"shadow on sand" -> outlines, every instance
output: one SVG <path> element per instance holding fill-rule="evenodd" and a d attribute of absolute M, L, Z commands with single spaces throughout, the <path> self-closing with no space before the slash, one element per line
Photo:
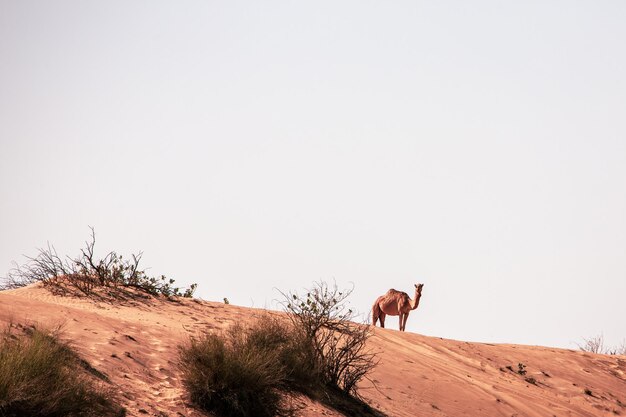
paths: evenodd
<path fill-rule="evenodd" d="M 324 405 L 339 412 L 348 417 L 388 417 L 388 415 L 374 408 L 361 399 L 350 395 L 340 390 L 331 388 L 326 388 L 322 391 L 318 392 L 314 395 L 308 392 L 309 397 L 320 402 Z"/>

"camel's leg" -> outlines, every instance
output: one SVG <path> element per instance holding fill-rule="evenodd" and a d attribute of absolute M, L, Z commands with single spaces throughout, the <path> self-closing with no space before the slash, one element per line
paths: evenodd
<path fill-rule="evenodd" d="M 405 314 L 401 313 L 399 315 L 399 330 L 401 331 L 405 330 L 403 328 L 403 319 L 404 315 Z"/>
<path fill-rule="evenodd" d="M 403 315 L 401 330 L 404 331 L 405 331 L 406 324 L 409 314 L 409 312 L 408 312 Z"/>
<path fill-rule="evenodd" d="M 375 328 L 377 322 L 379 318 L 379 310 L 376 305 L 372 308 L 372 324 Z"/>
<path fill-rule="evenodd" d="M 380 322 L 380 327 L 383 328 L 384 328 L 386 314 L 385 313 L 381 311 L 380 314 L 379 318 Z"/>

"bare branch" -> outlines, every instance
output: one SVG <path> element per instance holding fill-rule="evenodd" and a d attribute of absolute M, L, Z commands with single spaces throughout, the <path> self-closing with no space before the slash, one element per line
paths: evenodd
<path fill-rule="evenodd" d="M 35 282 L 41 282 L 46 286 L 54 286 L 58 289 L 67 284 L 88 296 L 92 294 L 93 289 L 97 287 L 132 287 L 151 294 L 156 295 L 192 297 L 196 284 L 184 289 L 174 286 L 175 281 L 164 276 L 159 278 L 149 277 L 139 266 L 143 253 L 131 254 L 132 261 L 126 260 L 120 255 L 114 251 L 109 252 L 103 259 L 95 259 L 95 247 L 96 237 L 94 228 L 90 226 L 91 232 L 91 241 L 85 241 L 85 247 L 81 249 L 81 254 L 75 258 L 66 256 L 63 260 L 58 254 L 55 248 L 48 243 L 47 248 L 39 248 L 36 257 L 26 257 L 27 261 L 23 266 L 16 265 L 9 272 L 0 285 L 0 289 L 15 288 Z"/>
<path fill-rule="evenodd" d="M 304 296 L 294 292 L 282 293 L 284 299 L 282 304 L 294 326 L 305 334 L 309 342 L 323 379 L 327 384 L 337 387 L 350 394 L 357 396 L 357 384 L 364 377 L 377 365 L 376 354 L 367 349 L 366 343 L 371 335 L 371 331 L 368 325 L 359 325 L 353 321 L 356 315 L 347 305 L 347 299 L 352 292 L 353 288 L 346 290 L 340 291 L 335 283 L 330 287 L 325 281 L 315 282 L 312 288 Z"/>

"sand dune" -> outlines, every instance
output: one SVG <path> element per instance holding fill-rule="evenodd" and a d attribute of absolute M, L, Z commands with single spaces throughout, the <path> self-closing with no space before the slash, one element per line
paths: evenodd
<path fill-rule="evenodd" d="M 380 352 L 380 363 L 371 376 L 372 382 L 363 383 L 361 392 L 368 403 L 389 416 L 591 416 L 626 415 L 626 356 L 598 355 L 576 351 L 535 346 L 480 344 L 429 337 L 387 329 L 376 328 L 371 341 L 372 348 Z M 132 416 L 201 416 L 186 401 L 177 369 L 178 345 L 194 334 L 227 327 L 236 322 L 245 322 L 264 315 L 268 311 L 184 298 L 175 302 L 152 297 L 129 300 L 114 305 L 82 298 L 56 296 L 37 285 L 24 288 L 0 292 L 0 323 L 37 324 L 48 327 L 62 326 L 64 336 L 93 367 L 106 374 L 119 391 L 123 404 Z M 295 402 L 302 406 L 301 417 L 341 415 L 305 398 L 296 398 Z M 526 374 L 520 374 L 520 363 Z"/>

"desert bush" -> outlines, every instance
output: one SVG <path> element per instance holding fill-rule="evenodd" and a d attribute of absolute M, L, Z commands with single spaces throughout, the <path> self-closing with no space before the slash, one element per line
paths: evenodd
<path fill-rule="evenodd" d="M 16 335 L 9 329 L 2 334 L 0 342 L 0 417 L 16 417 L 108 416 L 125 416 L 124 409 L 115 404 L 111 390 L 106 388 L 102 384 L 98 385 L 85 369 L 79 357 L 67 344 L 60 341 L 56 333 L 29 327 L 28 332 Z"/>
<path fill-rule="evenodd" d="M 581 346 L 579 343 L 579 347 L 581 351 L 593 353 L 602 353 L 600 354 L 608 353 L 604 343 L 604 338 L 602 334 L 588 339 L 583 338 L 584 342 Z"/>
<path fill-rule="evenodd" d="M 626 355 L 626 340 L 623 340 L 620 345 L 611 348 L 605 345 L 604 338 L 602 334 L 588 339 L 583 338 L 584 344 L 578 344 L 578 346 L 581 351 L 593 353 L 615 355 Z"/>
<path fill-rule="evenodd" d="M 340 291 L 336 284 L 332 286 L 320 280 L 302 295 L 295 292 L 283 293 L 284 298 L 283 305 L 294 328 L 294 334 L 301 335 L 302 343 L 307 347 L 301 349 L 302 354 L 309 357 L 307 367 L 313 371 L 313 375 L 323 384 L 332 388 L 336 388 L 348 394 L 358 396 L 357 385 L 377 364 L 376 355 L 366 347 L 366 343 L 371 334 L 369 326 L 355 323 L 356 314 L 348 306 L 347 300 L 353 289 Z"/>
<path fill-rule="evenodd" d="M 115 251 L 111 251 L 101 259 L 97 259 L 95 255 L 95 231 L 91 227 L 91 240 L 85 242 L 85 247 L 81 249 L 81 254 L 75 258 L 59 256 L 55 248 L 50 244 L 45 248 L 38 249 L 38 254 L 34 257 L 27 257 L 27 263 L 21 266 L 17 265 L 10 271 L 4 279 L 3 288 L 14 288 L 30 284 L 34 282 L 42 282 L 45 286 L 55 288 L 68 284 L 85 295 L 91 295 L 95 287 L 106 287 L 111 289 L 124 288 L 135 288 L 153 295 L 192 297 L 197 284 L 193 284 L 187 288 L 180 288 L 175 286 L 175 280 L 162 276 L 158 278 L 148 276 L 145 271 L 139 267 L 143 253 L 133 254 L 126 259 Z"/>
<path fill-rule="evenodd" d="M 288 344 L 290 338 L 283 332 L 277 332 L 278 328 L 273 325 L 258 324 L 250 330 L 236 325 L 223 334 L 208 334 L 191 340 L 187 345 L 180 348 L 180 364 L 182 371 L 184 384 L 194 404 L 204 410 L 209 411 L 221 416 L 238 417 L 268 417 L 288 415 L 292 412 L 282 399 L 281 392 L 288 389 L 288 377 L 286 369 L 280 358 L 282 347 Z"/>
<path fill-rule="evenodd" d="M 323 283 L 319 283 L 303 297 L 293 293 L 285 294 L 288 317 L 280 319 L 269 315 L 263 316 L 247 328 L 237 325 L 224 332 L 208 334 L 192 339 L 180 349 L 179 361 L 185 386 L 194 404 L 202 409 L 223 416 L 255 416 L 290 415 L 294 410 L 285 404 L 284 398 L 292 393 L 301 393 L 351 416 L 376 416 L 381 415 L 358 398 L 357 385 L 376 364 L 376 356 L 366 348 L 365 344 L 370 335 L 369 326 L 359 325 L 352 321 L 354 314 L 346 305 L 346 300 L 351 291 L 340 291 Z"/>
<path fill-rule="evenodd" d="M 283 382 L 281 389 L 285 391 L 298 391 L 306 394 L 314 390 L 319 386 L 321 379 L 321 369 L 315 359 L 315 353 L 309 340 L 304 332 L 294 326 L 291 322 L 275 318 L 268 315 L 261 318 L 246 332 L 246 343 L 253 349 L 261 352 L 266 351 L 274 353 L 283 372 Z"/>

